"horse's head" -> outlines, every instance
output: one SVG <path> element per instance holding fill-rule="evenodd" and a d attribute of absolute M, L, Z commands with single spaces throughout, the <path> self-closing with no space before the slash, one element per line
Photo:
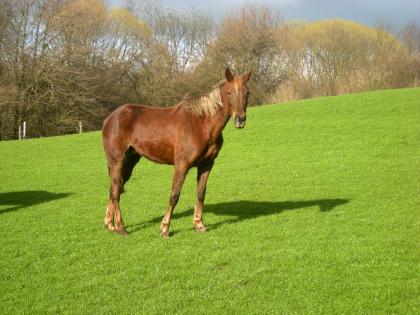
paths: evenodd
<path fill-rule="evenodd" d="M 251 76 L 251 71 L 243 75 L 233 76 L 229 68 L 226 68 L 225 72 L 225 76 L 228 83 L 226 89 L 227 98 L 226 99 L 231 110 L 231 117 L 233 117 L 234 123 L 235 128 L 242 128 L 245 126 L 246 116 L 246 111 L 248 100 L 249 91 L 246 85 Z"/>

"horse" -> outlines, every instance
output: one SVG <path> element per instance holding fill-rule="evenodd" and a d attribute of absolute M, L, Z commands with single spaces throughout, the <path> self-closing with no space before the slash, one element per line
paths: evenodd
<path fill-rule="evenodd" d="M 241 75 L 233 75 L 229 68 L 225 68 L 225 78 L 213 87 L 211 91 L 199 97 L 191 99 L 185 98 L 177 104 L 166 108 L 132 104 L 123 105 L 111 113 L 104 121 L 102 131 L 103 146 L 108 164 L 110 182 L 109 199 L 105 213 L 104 224 L 108 230 L 123 235 L 127 234 L 123 221 L 119 204 L 124 185 L 130 178 L 134 167 L 142 157 L 161 164 L 174 165 L 174 172 L 168 207 L 160 226 L 160 235 L 165 238 L 169 237 L 169 229 L 172 213 L 178 201 L 184 180 L 189 170 L 193 167 L 197 167 L 197 188 L 196 201 L 194 209 L 193 222 L 196 231 L 201 232 L 206 231 L 202 216 L 207 182 L 209 175 L 223 143 L 222 131 L 232 116 L 234 125 L 238 129 L 245 127 L 249 91 L 246 83 L 250 80 L 251 71 Z"/>

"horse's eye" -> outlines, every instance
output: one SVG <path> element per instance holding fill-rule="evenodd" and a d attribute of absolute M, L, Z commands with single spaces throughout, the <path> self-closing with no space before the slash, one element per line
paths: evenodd
<path fill-rule="evenodd" d="M 231 91 L 228 91 L 227 94 L 228 95 L 230 96 L 232 93 Z"/>

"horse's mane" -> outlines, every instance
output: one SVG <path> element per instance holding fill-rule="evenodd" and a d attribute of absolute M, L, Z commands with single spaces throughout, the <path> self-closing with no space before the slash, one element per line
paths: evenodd
<path fill-rule="evenodd" d="M 177 104 L 177 106 L 181 107 L 187 111 L 194 113 L 200 116 L 213 116 L 217 112 L 219 108 L 224 107 L 221 98 L 220 91 L 220 87 L 224 85 L 227 80 L 222 80 L 213 87 L 211 91 L 197 98 L 193 98 L 187 93 L 184 97 L 182 101 Z"/>

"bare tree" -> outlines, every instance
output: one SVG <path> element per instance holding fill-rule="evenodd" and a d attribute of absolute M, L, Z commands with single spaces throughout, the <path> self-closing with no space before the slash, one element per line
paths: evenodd
<path fill-rule="evenodd" d="M 250 97 L 250 104 L 260 104 L 266 101 L 267 94 L 273 91 L 279 82 L 283 74 L 281 56 L 281 50 L 278 39 L 276 36 L 276 28 L 283 23 L 279 15 L 273 15 L 267 7 L 252 5 L 246 5 L 232 15 L 227 15 L 218 28 L 217 37 L 211 46 L 204 62 L 198 66 L 197 70 L 201 77 L 213 82 L 220 76 L 217 70 L 229 66 L 238 73 L 241 73 L 253 69 L 253 81 L 249 84 L 254 85 L 253 92 Z"/>
<path fill-rule="evenodd" d="M 102 0 L 0 0 L 0 139 L 16 138 L 19 125 L 26 120 L 29 126 L 28 136 L 44 136 L 76 132 L 79 121 L 83 121 L 84 130 L 95 130 L 100 128 L 103 118 L 114 108 L 124 103 L 131 102 L 162 106 L 172 105 L 181 100 L 186 93 L 198 95 L 209 90 L 221 76 L 221 71 L 228 65 L 238 73 L 253 69 L 252 92 L 249 104 L 260 104 L 321 95 L 330 95 L 383 88 L 418 86 L 420 81 L 419 28 L 414 22 L 407 25 L 396 38 L 386 27 L 371 28 L 347 21 L 335 20 L 310 23 L 284 23 L 279 15 L 260 5 L 247 5 L 227 15 L 217 23 L 210 16 L 191 9 L 174 9 L 157 5 L 151 1 L 127 1 L 125 8 L 111 8 Z"/>

